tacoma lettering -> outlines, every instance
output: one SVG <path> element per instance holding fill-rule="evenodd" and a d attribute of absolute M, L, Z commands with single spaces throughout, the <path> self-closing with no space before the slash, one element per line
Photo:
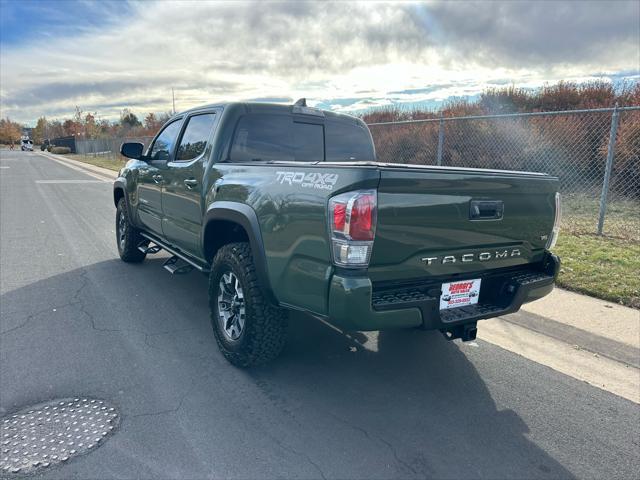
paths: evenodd
<path fill-rule="evenodd" d="M 471 253 L 467 253 L 457 256 L 453 255 L 449 255 L 441 257 L 424 257 L 420 260 L 426 264 L 426 265 L 455 263 L 459 261 L 463 263 L 467 263 L 475 261 L 481 261 L 498 260 L 513 257 L 518 257 L 522 255 L 520 249 L 512 249 L 510 250 L 502 250 L 491 252 Z"/>

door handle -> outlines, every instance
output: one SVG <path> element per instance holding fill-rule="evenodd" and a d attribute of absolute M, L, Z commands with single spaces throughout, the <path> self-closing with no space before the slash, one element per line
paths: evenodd
<path fill-rule="evenodd" d="M 198 185 L 198 181 L 195 179 L 185 179 L 183 183 L 188 188 L 186 189 L 191 189 Z"/>
<path fill-rule="evenodd" d="M 470 204 L 469 220 L 499 220 L 503 219 L 504 207 L 503 201 L 471 201 Z"/>
<path fill-rule="evenodd" d="M 152 177 L 155 183 L 161 183 L 163 179 L 163 176 L 161 175 L 155 174 L 157 175 L 153 175 Z"/>

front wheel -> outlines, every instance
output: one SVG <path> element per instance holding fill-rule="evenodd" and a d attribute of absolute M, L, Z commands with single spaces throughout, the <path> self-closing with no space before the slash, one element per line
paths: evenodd
<path fill-rule="evenodd" d="M 209 299 L 212 325 L 219 348 L 229 362 L 239 367 L 246 367 L 266 363 L 275 358 L 281 353 L 286 341 L 287 311 L 271 304 L 264 296 L 258 282 L 250 246 L 246 243 L 233 243 L 224 246 L 218 251 L 213 261 L 209 284 Z"/>
<path fill-rule="evenodd" d="M 119 256 L 124 261 L 128 263 L 137 263 L 142 262 L 147 255 L 137 248 L 144 240 L 137 229 L 130 222 L 124 198 L 121 198 L 117 204 L 116 221 L 116 237 Z"/>

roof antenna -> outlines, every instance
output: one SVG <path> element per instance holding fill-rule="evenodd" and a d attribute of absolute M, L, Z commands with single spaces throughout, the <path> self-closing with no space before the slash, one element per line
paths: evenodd
<path fill-rule="evenodd" d="M 306 98 L 301 98 L 295 102 L 294 105 L 295 106 L 307 107 Z"/>

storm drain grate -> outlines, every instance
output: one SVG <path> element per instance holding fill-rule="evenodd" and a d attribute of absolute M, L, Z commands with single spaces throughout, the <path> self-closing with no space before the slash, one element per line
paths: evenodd
<path fill-rule="evenodd" d="M 84 454 L 97 448 L 116 427 L 118 419 L 118 413 L 114 407 L 101 400 L 85 398 L 72 398 L 52 401 L 32 406 L 2 418 L 0 426 L 0 474 L 27 474 L 67 461 L 73 457 Z"/>

